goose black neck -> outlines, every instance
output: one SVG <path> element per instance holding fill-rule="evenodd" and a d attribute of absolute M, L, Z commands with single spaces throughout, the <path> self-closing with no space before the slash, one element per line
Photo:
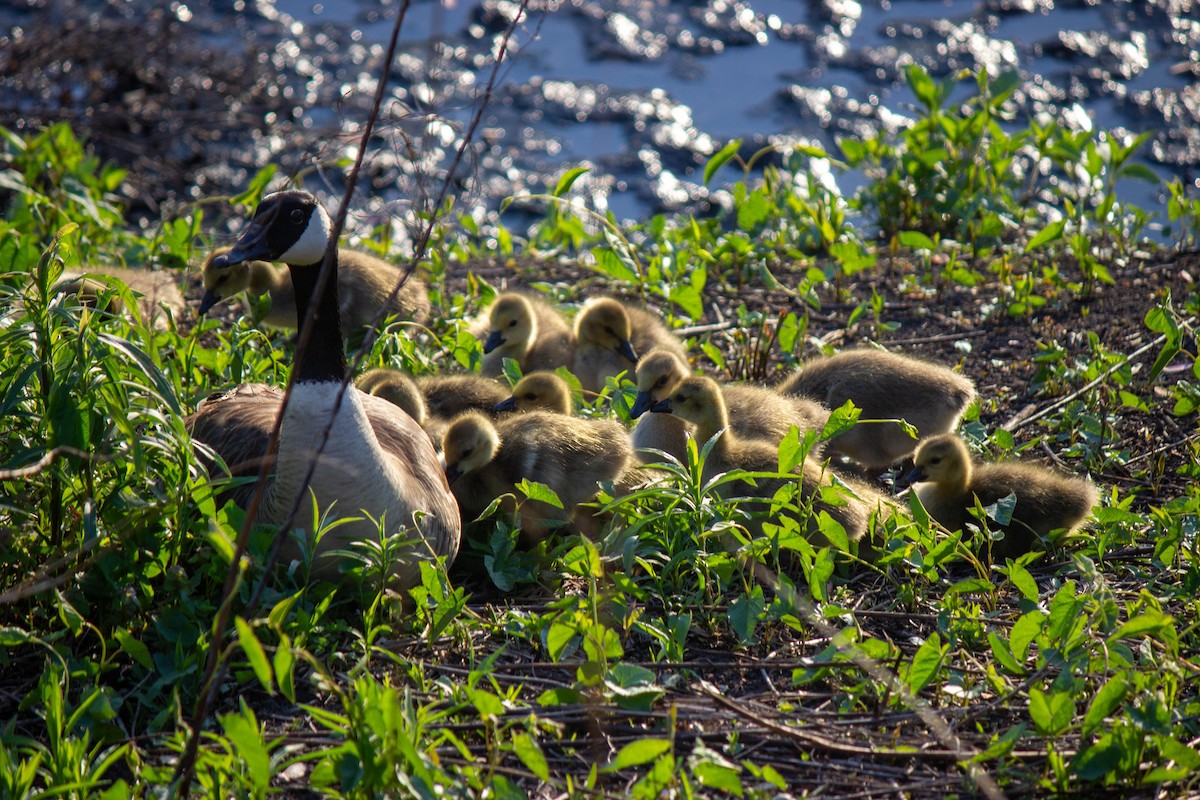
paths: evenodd
<path fill-rule="evenodd" d="M 311 337 L 295 378 L 296 382 L 342 382 L 347 372 L 347 366 L 342 340 L 337 279 L 337 257 L 335 251 L 330 277 L 324 292 L 315 296 L 321 265 L 303 267 L 288 265 L 295 293 L 298 324 L 298 328 L 303 326 L 309 307 L 316 303 L 316 316 Z"/>

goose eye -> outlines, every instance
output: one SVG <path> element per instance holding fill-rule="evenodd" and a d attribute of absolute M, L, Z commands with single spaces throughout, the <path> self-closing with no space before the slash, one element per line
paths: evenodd
<path fill-rule="evenodd" d="M 514 327 L 517 325 L 517 321 L 518 320 L 514 319 L 509 323 L 508 327 Z"/>
<path fill-rule="evenodd" d="M 534 392 L 529 392 L 524 395 L 524 399 L 531 401 L 536 400 L 537 396 Z"/>
<path fill-rule="evenodd" d="M 942 461 L 941 457 L 935 457 L 930 459 L 929 464 L 934 465 L 938 464 Z"/>
<path fill-rule="evenodd" d="M 291 211 L 290 215 L 292 223 L 299 224 L 303 221 L 305 216 L 303 211 L 300 209 L 295 209 Z"/>
<path fill-rule="evenodd" d="M 228 274 L 223 274 L 217 279 L 216 284 L 217 286 L 221 286 L 228 280 L 229 276 Z"/>
<path fill-rule="evenodd" d="M 467 448 L 461 451 L 460 457 L 464 459 L 469 457 L 473 452 L 473 448 Z"/>
<path fill-rule="evenodd" d="M 616 335 L 614 330 L 612 326 L 606 325 L 604 329 L 607 333 L 614 336 Z"/>
<path fill-rule="evenodd" d="M 666 376 L 664 376 L 659 378 L 655 384 L 656 387 L 660 387 L 666 384 Z"/>

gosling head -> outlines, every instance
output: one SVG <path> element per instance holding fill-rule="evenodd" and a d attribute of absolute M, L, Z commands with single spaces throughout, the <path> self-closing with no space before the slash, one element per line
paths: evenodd
<path fill-rule="evenodd" d="M 356 387 L 362 392 L 382 398 L 401 409 L 420 425 L 424 425 L 427 420 L 427 410 L 424 397 L 416 383 L 408 375 L 391 369 L 382 368 L 366 371 L 355 382 Z"/>
<path fill-rule="evenodd" d="M 576 338 L 582 344 L 590 344 L 615 351 L 635 365 L 638 361 L 638 357 L 631 343 L 631 325 L 629 317 L 621 303 L 611 298 L 604 298 L 585 305 L 576 321 Z"/>
<path fill-rule="evenodd" d="M 673 354 L 663 350 L 653 350 L 638 360 L 636 371 L 636 381 L 638 393 L 631 409 L 631 417 L 637 418 L 651 409 L 654 403 L 667 397 L 679 383 L 689 376 L 686 366 Z"/>
<path fill-rule="evenodd" d="M 668 397 L 653 404 L 651 411 L 671 413 L 695 425 L 699 436 L 703 439 L 711 438 L 718 430 L 728 427 L 728 416 L 719 385 L 712 379 L 705 377 L 690 377 L 679 383 Z"/>
<path fill-rule="evenodd" d="M 908 484 L 923 482 L 929 482 L 945 486 L 957 486 L 969 484 L 971 474 L 971 457 L 965 443 L 955 434 L 943 434 L 923 440 L 918 446 L 913 456 L 914 468 L 903 478 L 903 483 Z"/>
<path fill-rule="evenodd" d="M 535 315 L 532 305 L 527 299 L 517 294 L 504 294 L 497 298 L 490 311 L 490 330 L 482 350 L 486 354 L 504 345 L 526 347 L 535 340 L 537 335 Z"/>
<path fill-rule="evenodd" d="M 202 266 L 201 273 L 205 293 L 198 311 L 199 315 L 203 316 L 215 305 L 233 296 L 245 291 L 249 288 L 252 262 L 239 262 L 220 267 L 213 266 L 219 256 L 227 254 L 232 248 L 220 248 L 213 251 L 207 258 Z"/>
<path fill-rule="evenodd" d="M 476 471 L 492 461 L 500 445 L 500 438 L 495 428 L 488 419 L 479 414 L 469 413 L 454 420 L 447 428 L 443 435 L 443 455 L 447 481 L 452 485 L 463 475 Z"/>
<path fill-rule="evenodd" d="M 543 410 L 565 415 L 570 415 L 572 407 L 571 394 L 568 384 L 560 377 L 554 373 L 546 371 L 536 371 L 525 376 L 513 387 L 512 396 L 495 405 L 495 411 L 516 411 Z"/>

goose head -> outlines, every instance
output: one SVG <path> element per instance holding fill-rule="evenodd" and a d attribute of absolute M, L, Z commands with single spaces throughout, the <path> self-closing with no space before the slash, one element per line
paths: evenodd
<path fill-rule="evenodd" d="M 544 410 L 565 415 L 571 414 L 571 395 L 569 386 L 561 377 L 549 371 L 538 371 L 526 375 L 513 387 L 512 396 L 495 405 L 495 411 L 515 411 Z"/>
<path fill-rule="evenodd" d="M 232 248 L 215 256 L 208 265 L 215 271 L 224 270 L 242 262 L 257 260 L 272 262 L 284 262 L 290 266 L 303 267 L 320 266 L 331 237 L 332 223 L 327 213 L 314 196 L 304 191 L 289 190 L 274 193 L 262 199 L 250 223 Z"/>
<path fill-rule="evenodd" d="M 603 348 L 614 350 L 632 363 L 638 363 L 638 356 L 631 343 L 631 323 L 628 315 L 619 301 L 609 298 L 604 298 L 590 303 L 584 307 L 576 321 L 576 338 L 581 345 L 589 344 Z"/>
<path fill-rule="evenodd" d="M 687 367 L 674 355 L 664 350 L 653 350 L 638 360 L 636 372 L 637 395 L 631 410 L 631 416 L 636 419 L 651 409 L 654 403 L 667 397 L 679 383 L 688 378 Z"/>
<path fill-rule="evenodd" d="M 914 467 L 903 479 L 904 484 L 928 482 L 947 487 L 966 487 L 970 482 L 972 470 L 970 454 L 965 444 L 958 436 L 951 434 L 944 434 L 925 439 L 918 446 L 913 458 Z"/>
<path fill-rule="evenodd" d="M 516 294 L 506 294 L 499 297 L 492 306 L 489 317 L 490 321 L 490 329 L 482 350 L 486 354 L 502 346 L 527 350 L 529 345 L 536 340 L 537 333 L 534 309 L 528 299 Z"/>
<path fill-rule="evenodd" d="M 718 384 L 710 378 L 702 377 L 690 377 L 679 383 L 669 396 L 653 404 L 649 410 L 662 413 L 671 413 L 696 426 L 698 439 L 702 441 L 709 439 L 719 431 L 728 427 L 728 414 Z"/>
<path fill-rule="evenodd" d="M 476 471 L 492 461 L 500 445 L 500 438 L 495 428 L 488 419 L 479 414 L 469 413 L 458 418 L 449 425 L 443 435 L 443 455 L 447 481 L 452 485 L 463 475 Z"/>

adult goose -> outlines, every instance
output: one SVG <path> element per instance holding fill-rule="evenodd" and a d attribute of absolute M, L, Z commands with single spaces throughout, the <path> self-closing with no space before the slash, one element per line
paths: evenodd
<path fill-rule="evenodd" d="M 326 291 L 316 296 L 316 284 L 331 232 L 331 219 L 311 193 L 286 190 L 264 197 L 247 229 L 232 250 L 218 257 L 219 265 L 255 259 L 286 262 L 295 289 L 298 322 L 302 322 L 311 304 L 316 306 L 315 327 L 305 356 L 294 368 L 292 395 L 284 414 L 277 456 L 257 522 L 281 525 L 299 493 L 306 494 L 291 525 L 305 530 L 313 518 L 314 495 L 319 511 L 354 520 L 329 529 L 316 548 L 318 574 L 331 574 L 334 561 L 327 552 L 367 541 L 379 541 L 381 533 L 406 535 L 412 541 L 393 569 L 403 588 L 419 581 L 419 561 L 441 556 L 452 561 L 458 550 L 461 528 L 458 510 L 428 437 L 416 422 L 387 401 L 348 387 L 338 402 L 347 370 L 341 332 L 336 256 Z M 266 442 L 282 404 L 283 392 L 264 385 L 245 385 L 206 401 L 187 421 L 194 438 L 208 445 L 238 475 L 256 470 L 266 448 Z M 307 489 L 301 485 L 312 460 L 317 462 Z M 251 489 L 243 486 L 233 496 L 244 503 Z M 316 453 L 327 425 L 330 433 L 320 456 Z"/>

